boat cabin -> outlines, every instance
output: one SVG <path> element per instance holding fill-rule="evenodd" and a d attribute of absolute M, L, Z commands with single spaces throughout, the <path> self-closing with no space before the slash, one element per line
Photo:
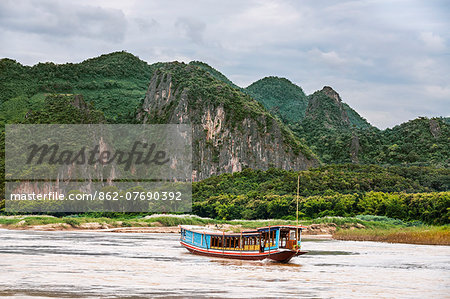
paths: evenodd
<path fill-rule="evenodd" d="M 273 226 L 263 227 L 253 230 L 249 230 L 238 233 L 225 233 L 220 231 L 208 230 L 202 227 L 184 226 L 180 226 L 181 236 L 181 241 L 187 244 L 193 245 L 200 248 L 207 249 L 211 249 L 231 251 L 247 251 L 268 252 L 280 249 L 286 249 L 295 250 L 300 248 L 301 232 L 304 227 L 296 226 Z"/>

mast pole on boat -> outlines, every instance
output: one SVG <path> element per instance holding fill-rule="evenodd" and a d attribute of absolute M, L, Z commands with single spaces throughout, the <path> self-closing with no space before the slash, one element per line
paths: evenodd
<path fill-rule="evenodd" d="M 298 174 L 297 188 L 296 209 L 296 240 L 297 244 L 295 245 L 298 245 L 299 233 L 299 227 L 298 229 L 299 224 L 298 220 L 299 212 L 299 186 L 300 174 Z"/>
<path fill-rule="evenodd" d="M 299 210 L 298 212 L 299 204 L 299 183 L 300 175 L 298 175 L 297 188 L 297 193 L 296 202 L 297 200 L 296 207 L 296 224 L 298 227 L 298 216 Z"/>
<path fill-rule="evenodd" d="M 240 249 L 240 255 L 242 256 L 243 243 L 242 232 L 241 230 L 240 235 L 239 245 Z"/>

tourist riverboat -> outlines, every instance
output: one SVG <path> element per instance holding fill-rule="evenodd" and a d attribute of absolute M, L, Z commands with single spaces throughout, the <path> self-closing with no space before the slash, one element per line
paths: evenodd
<path fill-rule="evenodd" d="M 305 226 L 289 226 L 291 225 L 261 227 L 253 230 L 248 230 L 237 233 L 226 233 L 218 230 L 214 230 L 199 226 L 180 225 L 180 241 L 181 245 L 191 252 L 196 254 L 214 257 L 250 260 L 257 260 L 270 259 L 279 262 L 288 262 L 292 257 L 308 253 L 301 250 L 301 233 Z"/>

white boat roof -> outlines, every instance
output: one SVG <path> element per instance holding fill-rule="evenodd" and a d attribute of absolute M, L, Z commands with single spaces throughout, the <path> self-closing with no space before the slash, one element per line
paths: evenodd
<path fill-rule="evenodd" d="M 192 225 L 179 225 L 179 227 L 184 229 L 201 233 L 221 234 L 225 233 L 224 232 L 219 230 L 217 230 L 210 228 L 202 226 Z"/>

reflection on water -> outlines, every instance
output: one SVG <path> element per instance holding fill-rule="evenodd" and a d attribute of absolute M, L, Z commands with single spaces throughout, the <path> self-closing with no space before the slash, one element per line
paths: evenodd
<path fill-rule="evenodd" d="M 360 254 L 356 252 L 354 252 L 339 251 L 333 250 L 335 251 L 325 250 L 310 250 L 308 253 L 308 255 L 345 255 Z"/>
<path fill-rule="evenodd" d="M 211 258 L 190 254 L 178 244 L 178 235 L 160 234 L 130 234 L 91 232 L 41 232 L 0 230 L 0 296 L 55 298 L 118 297 L 234 297 L 238 298 L 285 297 L 351 297 L 440 298 L 447 297 L 450 292 L 450 247 L 366 242 L 325 241 L 309 240 L 303 243 L 303 249 L 311 253 L 294 258 L 289 264 L 281 264 L 268 261 L 246 261 Z"/>
<path fill-rule="evenodd" d="M 303 265 L 292 263 L 282 263 L 276 262 L 272 260 L 254 261 L 239 260 L 233 259 L 215 258 L 211 258 L 210 261 L 212 263 L 216 263 L 222 266 L 237 266 L 242 267 L 242 266 L 246 267 L 250 266 L 257 267 L 275 267 L 278 271 L 282 271 L 285 269 L 301 267 Z"/>

